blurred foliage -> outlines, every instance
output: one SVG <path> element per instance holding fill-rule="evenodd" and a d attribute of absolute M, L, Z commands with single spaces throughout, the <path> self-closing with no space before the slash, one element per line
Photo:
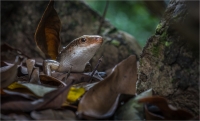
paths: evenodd
<path fill-rule="evenodd" d="M 141 1 L 109 1 L 109 3 L 106 15 L 106 19 L 107 19 L 116 27 L 121 30 L 125 31 L 134 36 L 141 46 L 143 47 L 150 36 L 154 34 L 155 30 L 156 27 L 159 22 L 160 18 L 151 14 L 145 6 L 145 4 Z M 102 16 L 106 5 L 106 1 L 97 1 L 85 0 L 88 5 L 95 10 Z"/>

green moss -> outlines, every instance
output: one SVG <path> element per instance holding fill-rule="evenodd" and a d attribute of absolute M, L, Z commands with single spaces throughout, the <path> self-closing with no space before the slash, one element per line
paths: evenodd
<path fill-rule="evenodd" d="M 164 31 L 160 37 L 162 41 L 166 41 L 167 35 L 168 37 L 167 31 Z"/>
<path fill-rule="evenodd" d="M 171 42 L 170 42 L 166 41 L 165 44 L 166 47 L 168 47 L 173 43 Z"/>
<path fill-rule="evenodd" d="M 156 32 L 159 32 L 163 25 L 162 23 L 159 23 L 156 28 Z"/>
<path fill-rule="evenodd" d="M 140 64 L 141 66 L 142 64 L 142 59 L 139 60 Z"/>
<path fill-rule="evenodd" d="M 112 44 L 118 47 L 120 44 L 120 42 L 116 40 L 112 40 L 111 43 Z"/>
<path fill-rule="evenodd" d="M 168 35 L 166 31 L 164 31 L 160 37 L 160 39 L 161 43 L 167 47 L 168 47 L 174 42 L 171 42 L 167 41 L 167 39 Z"/>
<path fill-rule="evenodd" d="M 151 51 L 152 51 L 153 56 L 158 57 L 159 55 L 160 48 L 157 46 L 153 46 Z"/>
<path fill-rule="evenodd" d="M 172 43 L 173 42 L 168 42 L 167 39 L 168 35 L 166 31 L 164 31 L 160 37 L 160 40 L 161 44 L 167 46 L 167 47 L 171 45 Z"/>
<path fill-rule="evenodd" d="M 169 46 L 173 43 L 172 42 L 168 42 L 167 39 L 168 35 L 167 31 L 164 31 L 160 36 L 158 44 L 153 46 L 151 49 L 151 51 L 153 55 L 153 56 L 158 57 L 160 53 L 161 47 L 164 46 Z M 158 29 L 159 27 L 160 26 L 162 25 L 158 25 Z"/>

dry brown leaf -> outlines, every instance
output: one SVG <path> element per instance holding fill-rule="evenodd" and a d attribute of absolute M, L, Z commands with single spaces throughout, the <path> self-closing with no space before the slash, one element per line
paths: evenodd
<path fill-rule="evenodd" d="M 117 106 L 119 97 L 121 93 L 134 95 L 136 90 L 137 73 L 136 56 L 131 55 L 127 58 L 114 67 L 111 74 L 104 80 L 100 82 L 90 89 L 83 97 L 80 102 L 78 106 L 78 116 L 81 118 L 86 118 L 91 117 L 99 119 L 101 119 L 109 117 L 113 114 Z"/>
<path fill-rule="evenodd" d="M 13 64 L 3 61 L 1 61 L 1 67 L 12 65 L 13 65 Z"/>
<path fill-rule="evenodd" d="M 151 111 L 149 110 L 147 105 L 145 105 L 145 110 L 146 120 L 157 120 L 155 119 L 160 120 L 188 120 L 193 118 L 193 115 L 190 113 L 182 109 L 177 109 L 174 107 L 168 104 L 166 99 L 162 97 L 158 96 L 151 96 L 153 97 L 148 97 L 140 99 L 139 102 L 143 103 L 147 103 L 152 105 L 157 106 L 157 108 L 158 108 L 161 115 L 159 115 L 153 112 L 153 110 Z M 153 108 L 151 109 L 158 110 L 155 108 Z"/>
<path fill-rule="evenodd" d="M 35 64 L 35 60 L 33 59 L 27 59 L 26 62 L 26 64 L 28 72 L 29 78 L 31 78 L 31 75 Z"/>
<path fill-rule="evenodd" d="M 4 89 L 0 89 L 0 93 L 1 95 L 6 94 L 3 90 Z"/>
<path fill-rule="evenodd" d="M 1 95 L 1 105 L 4 105 L 2 104 L 7 103 L 13 101 L 33 101 L 34 99 L 38 99 L 36 98 L 35 98 L 29 95 L 25 94 L 20 94 L 17 92 L 13 92 L 13 93 L 10 91 L 5 90 L 5 93 L 7 94 Z"/>
<path fill-rule="evenodd" d="M 38 25 L 35 35 L 35 41 L 37 45 L 46 56 L 48 58 L 54 59 L 55 60 L 58 54 L 58 50 L 60 45 L 60 35 L 61 23 L 56 11 L 54 8 L 54 2 L 55 1 L 51 0 L 48 5 Z"/>
<path fill-rule="evenodd" d="M 67 94 L 70 88 L 71 84 L 65 87 L 62 87 L 56 90 L 50 92 L 44 95 L 44 97 L 36 100 L 34 101 L 29 101 L 25 100 L 19 101 L 15 101 L 5 102 L 5 103 L 1 105 L 1 111 L 20 111 L 29 112 L 34 110 L 45 109 L 51 108 L 54 109 L 60 108 L 63 103 L 66 99 Z"/>
<path fill-rule="evenodd" d="M 29 74 L 28 73 L 27 68 L 21 64 L 16 66 L 18 67 L 18 72 L 17 76 L 21 76 Z M 1 61 L 1 67 L 3 67 L 8 66 L 5 68 L 9 68 L 9 66 L 13 66 L 14 64 L 3 61 Z"/>
<path fill-rule="evenodd" d="M 30 58 L 30 57 L 25 54 L 20 50 L 12 47 L 9 45 L 5 43 L 1 45 L 1 60 L 7 60 L 7 58 L 9 58 L 13 56 L 15 57 L 16 56 L 23 55 L 23 57 Z"/>
<path fill-rule="evenodd" d="M 33 73 L 32 71 L 30 82 L 33 83 L 41 84 L 39 76 L 39 68 L 34 68 Z"/>
<path fill-rule="evenodd" d="M 51 76 L 43 75 L 39 75 L 40 81 L 42 84 L 47 84 L 53 86 L 58 86 L 56 87 L 61 86 L 65 86 L 67 85 L 63 82 Z"/>
<path fill-rule="evenodd" d="M 19 112 L 21 113 L 15 113 L 5 114 L 1 114 L 1 119 L 9 121 L 7 120 L 11 120 L 22 121 L 23 120 L 24 121 L 28 120 L 26 121 L 31 120 L 33 119 L 28 115 L 25 113 Z"/>
<path fill-rule="evenodd" d="M 35 111 L 31 112 L 31 116 L 33 119 L 40 120 L 71 120 L 76 119 L 76 117 L 74 113 L 72 111 L 68 110 L 57 110 L 47 109 L 49 110 Z"/>
<path fill-rule="evenodd" d="M 6 66 L 0 68 L 1 78 L 1 88 L 4 88 L 8 86 L 13 82 L 14 82 L 17 75 L 17 67 L 19 63 L 19 57 L 17 56 L 15 60 L 15 64 L 14 65 Z"/>
<path fill-rule="evenodd" d="M 89 82 L 90 76 L 85 74 L 86 73 L 70 73 L 69 77 L 66 79 L 66 80 L 65 82 L 65 77 L 67 77 L 68 73 L 63 74 L 63 73 L 58 72 L 54 72 L 53 74 L 52 72 L 52 77 L 56 78 L 56 79 L 61 81 L 66 84 L 68 84 L 72 82 L 72 80 L 74 84 L 78 84 L 84 82 L 85 82 L 84 85 L 90 84 Z M 92 81 L 93 82 L 99 82 L 100 80 L 100 79 L 93 76 Z"/>
<path fill-rule="evenodd" d="M 87 91 L 95 85 L 99 83 L 100 82 L 87 83 L 89 82 L 80 82 L 82 83 L 75 84 L 72 86 L 78 88 L 82 87 L 83 88 Z"/>
<path fill-rule="evenodd" d="M 22 65 L 19 65 L 18 68 L 18 74 L 16 75 L 21 76 L 23 76 L 28 74 L 28 71 L 26 67 Z"/>

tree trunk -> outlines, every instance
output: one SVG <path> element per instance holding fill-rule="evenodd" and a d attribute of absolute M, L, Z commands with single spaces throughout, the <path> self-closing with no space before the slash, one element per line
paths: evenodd
<path fill-rule="evenodd" d="M 180 0 L 171 0 L 160 23 L 158 25 L 156 29 L 156 33 L 149 39 L 146 45 L 143 49 L 140 60 L 140 64 L 138 77 L 137 88 L 137 93 L 140 93 L 152 87 L 154 95 L 160 95 L 165 97 L 168 99 L 169 103 L 179 108 L 185 109 L 191 112 L 196 115 L 200 114 L 199 113 L 199 51 L 199 12 L 199 5 L 198 1 L 188 2 Z"/>

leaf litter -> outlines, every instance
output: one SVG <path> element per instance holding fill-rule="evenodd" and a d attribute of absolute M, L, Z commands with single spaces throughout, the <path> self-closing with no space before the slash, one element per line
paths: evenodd
<path fill-rule="evenodd" d="M 113 68 L 105 72 L 99 72 L 94 69 L 93 72 L 84 73 L 71 73 L 67 73 L 53 72 L 51 77 L 43 74 L 42 69 L 43 64 L 32 59 L 21 51 L 6 44 L 1 45 L 2 54 L 1 66 L 0 70 L 1 74 L 1 119 L 8 120 L 33 120 L 31 119 L 40 120 L 71 120 L 90 119 L 137 120 L 152 120 L 157 119 L 162 120 L 169 119 L 167 120 L 178 119 L 193 119 L 193 115 L 186 111 L 185 110 L 172 108 L 167 102 L 166 99 L 156 96 L 152 96 L 152 90 L 149 90 L 139 95 L 136 95 L 137 67 L 136 62 L 137 64 L 136 56 L 132 55 L 118 64 Z M 60 20 L 54 7 L 54 1 L 51 0 L 48 5 L 42 17 L 35 33 L 35 40 L 36 44 L 45 55 L 48 58 L 54 59 L 57 57 L 60 46 L 60 37 L 59 37 L 61 26 Z M 102 75 L 108 75 L 105 79 L 100 76 Z M 17 59 L 12 64 L 14 57 Z M 8 56 L 13 55 L 11 58 Z M 22 57 L 22 60 L 18 59 Z"/>

